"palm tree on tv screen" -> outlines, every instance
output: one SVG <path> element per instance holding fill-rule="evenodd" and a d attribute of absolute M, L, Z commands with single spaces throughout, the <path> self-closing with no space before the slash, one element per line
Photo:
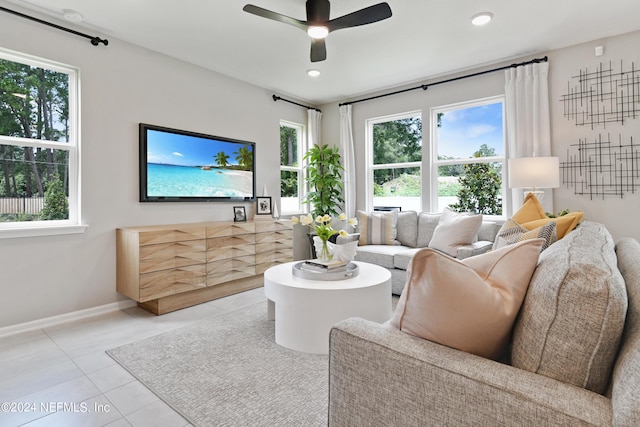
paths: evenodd
<path fill-rule="evenodd" d="M 234 154 L 236 155 L 235 160 L 246 170 L 251 170 L 252 166 L 253 157 L 251 152 L 248 147 L 244 147 L 239 148 Z"/>
<path fill-rule="evenodd" d="M 227 155 L 222 151 L 215 156 L 215 161 L 218 165 L 219 166 L 223 168 L 227 166 L 228 162 L 229 156 Z"/>

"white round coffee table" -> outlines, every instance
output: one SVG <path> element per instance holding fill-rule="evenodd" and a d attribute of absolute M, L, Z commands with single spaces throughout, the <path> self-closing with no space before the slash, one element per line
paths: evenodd
<path fill-rule="evenodd" d="M 269 320 L 275 320 L 275 339 L 276 343 L 287 348 L 308 353 L 327 354 L 329 347 L 329 333 L 332 326 L 339 321 L 352 317 L 358 317 L 381 323 L 390 319 L 392 314 L 391 275 L 387 269 L 373 264 L 353 261 L 358 265 L 360 275 L 348 279 L 332 281 L 309 280 L 292 275 L 292 267 L 296 262 L 287 263 L 269 268 L 264 274 L 264 289 L 269 305 Z"/>

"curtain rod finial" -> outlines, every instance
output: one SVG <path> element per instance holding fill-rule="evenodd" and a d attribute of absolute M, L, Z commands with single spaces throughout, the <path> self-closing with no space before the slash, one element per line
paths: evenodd
<path fill-rule="evenodd" d="M 93 46 L 97 46 L 101 43 L 103 43 L 106 47 L 109 43 L 107 39 L 102 39 L 96 36 L 96 37 L 91 38 L 91 43 Z"/>

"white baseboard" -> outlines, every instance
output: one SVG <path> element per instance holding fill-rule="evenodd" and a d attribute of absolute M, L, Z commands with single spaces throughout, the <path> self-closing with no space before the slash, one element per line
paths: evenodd
<path fill-rule="evenodd" d="M 136 306 L 136 302 L 132 300 L 125 300 L 117 302 L 72 312 L 18 324 L 0 328 L 0 338 L 53 326 L 68 322 L 87 318 L 103 314 L 117 311 Z"/>

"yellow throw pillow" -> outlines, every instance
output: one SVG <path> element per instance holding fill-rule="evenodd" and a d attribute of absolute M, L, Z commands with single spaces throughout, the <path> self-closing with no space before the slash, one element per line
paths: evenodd
<path fill-rule="evenodd" d="M 554 218 L 547 217 L 539 201 L 532 193 L 528 193 L 520 209 L 513 215 L 511 219 L 528 230 L 533 230 L 552 222 L 556 222 L 556 232 L 558 240 L 562 238 L 576 227 L 583 218 L 583 212 L 572 212 L 560 217 Z"/>
<path fill-rule="evenodd" d="M 460 261 L 430 248 L 421 249 L 414 255 L 407 273 L 408 279 L 391 321 L 391 325 L 407 333 L 454 348 L 481 356 L 498 360 L 503 356 L 508 344 L 512 327 L 526 293 L 532 275 L 536 267 L 543 239 L 525 241 Z"/>
<path fill-rule="evenodd" d="M 526 196 L 522 206 L 520 208 L 512 217 L 513 220 L 519 224 L 523 225 L 524 224 L 531 221 L 543 219 L 547 217 L 541 205 L 536 197 L 532 193 L 528 193 Z"/>
<path fill-rule="evenodd" d="M 556 231 L 558 240 L 562 238 L 571 231 L 579 224 L 583 217 L 583 212 L 572 212 L 556 218 L 549 218 L 532 221 L 522 224 L 521 225 L 527 229 L 532 230 L 540 227 L 550 222 L 556 222 Z"/>

